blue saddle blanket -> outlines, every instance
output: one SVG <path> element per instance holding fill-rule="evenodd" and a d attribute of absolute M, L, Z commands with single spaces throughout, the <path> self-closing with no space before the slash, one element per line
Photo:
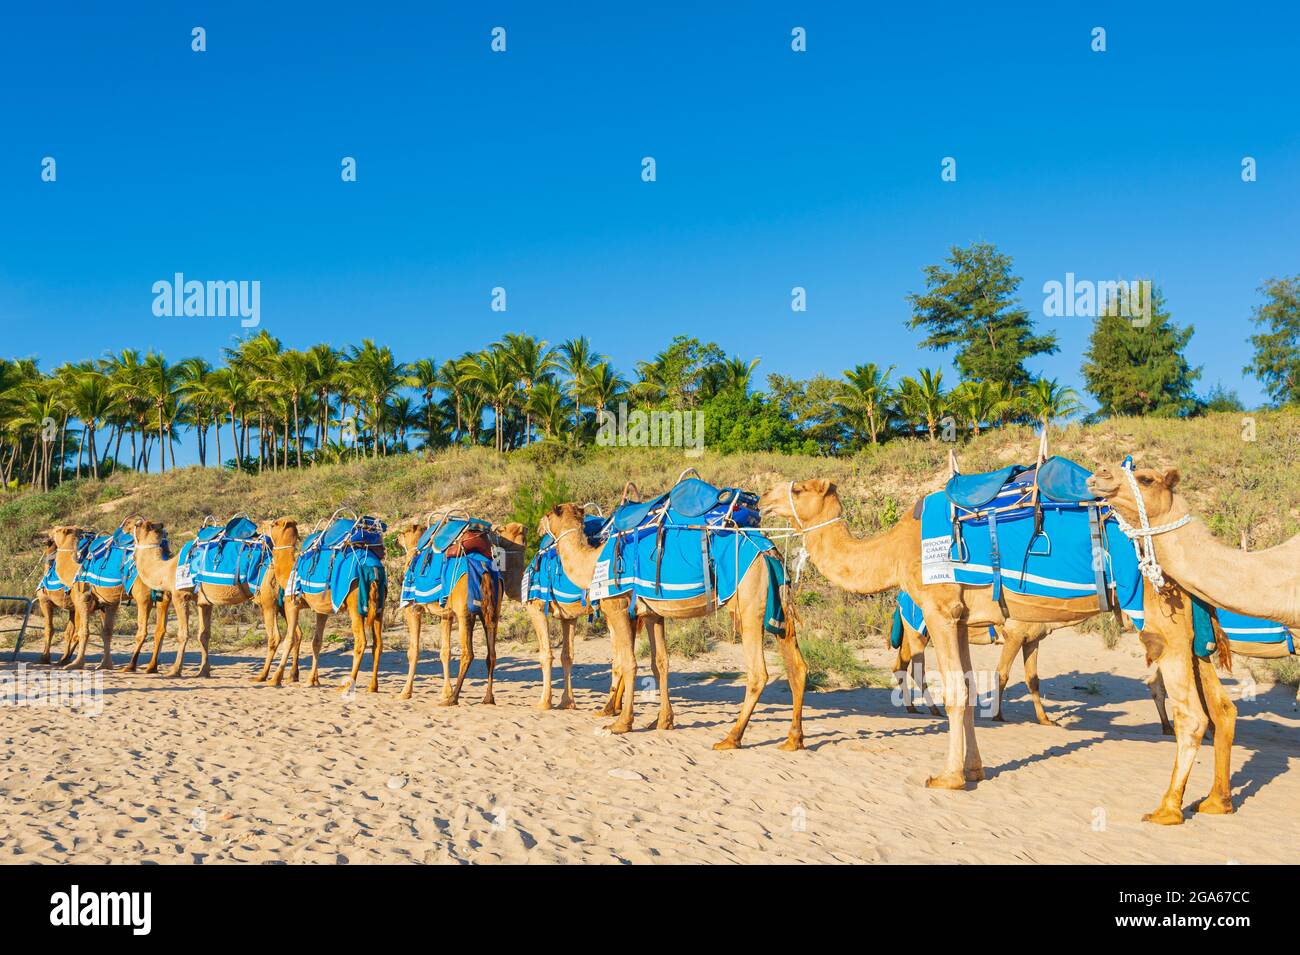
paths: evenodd
<path fill-rule="evenodd" d="M 571 581 L 565 573 L 553 538 L 548 534 L 543 534 L 537 553 L 525 572 L 522 588 L 526 600 L 544 601 L 544 612 L 549 614 L 551 604 L 578 603 L 587 606 L 589 602 L 587 592 Z M 589 544 L 594 546 L 600 542 L 607 524 L 603 518 L 588 515 L 584 521 L 584 532 Z"/>
<path fill-rule="evenodd" d="M 1285 644 L 1289 654 L 1296 654 L 1293 636 L 1290 630 L 1281 623 L 1240 615 L 1220 608 L 1216 613 L 1218 622 L 1233 649 L 1237 649 L 1237 645 Z"/>
<path fill-rule="evenodd" d="M 739 582 L 760 556 L 768 556 L 769 582 L 768 609 L 764 624 L 769 633 L 784 633 L 785 621 L 778 590 L 784 582 L 784 570 L 769 539 L 763 534 L 744 529 L 758 524 L 757 496 L 735 489 L 720 489 L 694 478 L 682 482 L 647 509 L 645 503 L 620 506 L 612 519 L 609 536 L 597 557 L 589 596 L 593 601 L 630 592 L 647 599 L 684 600 L 711 594 L 719 604 L 733 597 Z M 641 523 L 627 527 L 634 515 Z"/>
<path fill-rule="evenodd" d="M 386 594 L 386 572 L 379 552 L 387 525 L 375 518 L 363 517 L 355 520 L 343 518 L 335 519 L 325 530 L 312 533 L 304 541 L 286 589 L 286 596 L 329 592 L 333 611 L 337 612 L 343 606 L 349 592 L 356 586 L 358 593 L 358 610 L 363 617 L 369 613 L 369 591 L 371 582 L 379 582 L 379 599 L 382 605 Z"/>
<path fill-rule="evenodd" d="M 130 534 L 120 528 L 109 534 L 84 539 L 78 545 L 78 558 L 81 566 L 75 581 L 88 583 L 96 587 L 109 588 L 122 587 L 129 592 L 134 585 L 137 576 L 134 558 L 134 541 Z"/>
<path fill-rule="evenodd" d="M 1017 594 L 1058 599 L 1098 596 L 1098 567 L 1094 565 L 1086 480 L 1088 471 L 1065 459 L 1053 458 L 1043 468 L 1043 477 L 1052 476 L 1052 491 L 1040 483 L 1040 525 L 1036 527 L 1034 507 L 1022 505 L 1035 480 L 1033 469 L 1006 469 L 994 475 L 1010 474 L 1010 480 L 980 507 L 967 508 L 955 503 L 951 492 L 939 492 L 925 497 L 922 513 L 922 583 L 952 582 L 974 586 L 993 586 L 996 600 L 1002 587 Z M 1101 546 L 1099 557 L 1105 583 L 1115 588 L 1119 607 L 1141 628 L 1143 619 L 1143 586 L 1133 546 L 1104 508 L 1099 511 Z M 974 501 L 986 496 L 988 485 L 965 487 L 957 496 Z M 1055 501 L 1053 492 L 1063 497 L 1086 495 L 1075 500 Z M 995 507 L 1007 509 L 990 514 Z"/>
<path fill-rule="evenodd" d="M 46 571 L 38 584 L 37 589 L 40 591 L 53 592 L 66 591 L 69 589 L 60 579 L 57 574 L 54 560 L 50 559 L 48 562 Z"/>
<path fill-rule="evenodd" d="M 260 587 L 271 562 L 272 544 L 269 536 L 258 534 L 256 524 L 248 518 L 236 517 L 224 525 L 207 526 L 201 529 L 194 540 L 186 542 L 181 548 L 179 563 L 192 586 L 181 589 L 191 589 L 194 584 L 244 586 L 255 592 Z"/>
<path fill-rule="evenodd" d="M 419 539 L 402 581 L 401 604 L 437 605 L 443 607 L 462 578 L 467 578 L 467 607 L 470 613 L 482 612 L 484 600 L 483 582 L 485 573 L 493 582 L 494 611 L 500 607 L 502 573 L 492 559 L 472 550 L 457 556 L 447 553 L 467 530 L 491 532 L 490 522 L 472 517 L 442 521 L 426 529 Z"/>

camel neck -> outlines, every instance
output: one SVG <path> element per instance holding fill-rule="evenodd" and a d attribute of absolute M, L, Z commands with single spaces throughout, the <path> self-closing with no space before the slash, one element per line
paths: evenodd
<path fill-rule="evenodd" d="M 851 592 L 866 594 L 879 593 L 901 584 L 897 560 L 905 538 L 905 526 L 901 524 L 872 538 L 857 538 L 850 533 L 842 520 L 808 532 L 803 538 L 810 558 L 819 571 L 836 585 Z"/>
<path fill-rule="evenodd" d="M 60 582 L 65 586 L 70 588 L 80 570 L 81 565 L 77 560 L 74 552 L 60 549 L 54 556 L 54 565 L 56 574 Z"/>
<path fill-rule="evenodd" d="M 576 585 L 585 590 L 591 587 L 597 557 L 601 548 L 589 544 L 583 536 L 581 529 L 572 533 L 564 534 L 557 540 L 556 547 L 565 575 Z"/>
<path fill-rule="evenodd" d="M 179 556 L 164 561 L 159 547 L 150 545 L 142 547 L 137 544 L 135 551 L 135 562 L 139 577 L 151 590 L 174 590 L 176 568 L 179 560 Z"/>
<path fill-rule="evenodd" d="M 297 552 L 297 541 L 290 546 L 278 545 L 284 549 L 273 549 L 271 561 L 273 575 L 278 586 L 281 590 L 287 586 L 294 564 Z"/>

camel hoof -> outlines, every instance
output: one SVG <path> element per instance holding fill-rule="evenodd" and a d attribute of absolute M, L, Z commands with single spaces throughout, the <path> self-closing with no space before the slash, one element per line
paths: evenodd
<path fill-rule="evenodd" d="M 68 671 L 72 671 L 81 670 L 85 668 L 84 662 L 72 662 L 74 663 L 69 663 L 62 667 L 63 670 Z"/>
<path fill-rule="evenodd" d="M 905 707 L 907 713 L 915 715 L 919 713 L 918 709 L 914 705 L 910 704 L 906 704 Z"/>
<path fill-rule="evenodd" d="M 495 705 L 495 700 L 493 696 L 489 695 L 484 697 L 481 701 L 481 705 Z"/>
<path fill-rule="evenodd" d="M 981 767 L 969 768 L 964 770 L 963 775 L 964 779 L 968 782 L 978 782 L 982 781 L 986 778 L 982 765 Z"/>
<path fill-rule="evenodd" d="M 999 711 L 998 713 L 991 717 L 991 721 L 994 721 L 1002 723 L 1006 723 L 1007 721 L 1004 715 Z"/>
<path fill-rule="evenodd" d="M 210 678 L 212 675 L 210 669 L 207 667 L 203 667 L 197 672 L 197 677 L 202 678 Z"/>
<path fill-rule="evenodd" d="M 802 736 L 792 736 L 777 746 L 778 750 L 785 752 L 794 752 L 805 748 Z"/>
<path fill-rule="evenodd" d="M 146 674 L 155 674 L 159 671 L 156 664 L 150 664 L 143 672 Z"/>
<path fill-rule="evenodd" d="M 721 751 L 732 750 L 740 748 L 740 742 L 729 736 L 712 745 L 712 749 L 716 751 Z"/>
<path fill-rule="evenodd" d="M 568 699 L 566 700 L 562 699 L 558 706 L 558 709 L 563 710 L 571 710 L 576 709 L 576 702 L 572 699 Z"/>
<path fill-rule="evenodd" d="M 379 689 L 377 685 L 372 685 L 367 688 L 367 693 L 378 693 Z"/>
<path fill-rule="evenodd" d="M 1044 726 L 1057 726 L 1059 725 L 1058 721 L 1049 717 L 1044 716 L 1037 719 L 1038 724 Z"/>
<path fill-rule="evenodd" d="M 630 723 L 615 722 L 605 728 L 612 734 L 619 735 L 625 734 L 631 731 L 632 727 Z"/>
<path fill-rule="evenodd" d="M 1144 814 L 1142 821 L 1168 826 L 1175 825 L 1180 825 L 1184 823 L 1184 819 L 1182 811 L 1163 807 L 1151 813 Z"/>
<path fill-rule="evenodd" d="M 937 717 L 941 717 L 943 715 L 941 710 L 937 707 L 933 706 L 929 708 L 930 715 Z"/>
<path fill-rule="evenodd" d="M 453 698 L 441 698 L 435 705 L 439 707 L 451 707 L 458 706 L 458 700 Z"/>
<path fill-rule="evenodd" d="M 654 729 L 658 730 L 674 730 L 675 724 L 673 716 L 670 714 L 666 719 L 662 718 L 656 721 Z"/>
<path fill-rule="evenodd" d="M 128 673 L 132 673 L 136 672 L 137 666 L 135 663 L 130 663 L 122 668 L 121 672 Z"/>
<path fill-rule="evenodd" d="M 403 701 L 411 699 L 412 695 L 412 691 L 409 689 L 404 689 L 399 695 L 398 699 Z"/>
<path fill-rule="evenodd" d="M 963 772 L 947 772 L 936 776 L 929 777 L 925 784 L 927 788 L 955 790 L 962 790 L 966 788 L 967 781 Z"/>
<path fill-rule="evenodd" d="M 97 670 L 102 671 L 111 672 L 115 670 L 115 666 L 111 663 L 100 663 L 96 668 Z"/>
<path fill-rule="evenodd" d="M 534 708 L 539 711 L 549 711 L 553 709 L 552 701 L 548 698 L 544 698 L 535 704 Z"/>
<path fill-rule="evenodd" d="M 1226 798 L 1212 794 L 1201 801 L 1196 808 L 1197 813 L 1216 814 L 1231 814 L 1235 811 L 1230 798 Z"/>
<path fill-rule="evenodd" d="M 607 705 L 598 711 L 597 710 L 597 715 L 603 717 L 608 717 L 613 716 L 617 713 L 617 709 L 609 705 Z"/>
<path fill-rule="evenodd" d="M 1161 736 L 1172 737 L 1176 736 L 1176 732 L 1172 726 L 1167 727 L 1162 727 Z"/>
<path fill-rule="evenodd" d="M 48 654 L 46 654 L 37 659 L 37 665 L 51 665 L 51 656 Z"/>
<path fill-rule="evenodd" d="M 180 677 L 182 674 L 181 668 L 174 667 L 162 673 L 163 676 L 171 678 Z"/>

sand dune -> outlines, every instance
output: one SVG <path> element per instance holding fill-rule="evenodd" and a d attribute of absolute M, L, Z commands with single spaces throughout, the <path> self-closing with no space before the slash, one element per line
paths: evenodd
<path fill-rule="evenodd" d="M 328 654 L 330 690 L 253 685 L 254 656 L 220 656 L 211 681 L 109 673 L 100 716 L 30 706 L 0 709 L 0 860 L 7 862 L 773 862 L 1277 863 L 1295 860 L 1288 838 L 1300 792 L 1300 723 L 1288 689 L 1277 687 L 1241 704 L 1234 761 L 1235 816 L 1191 816 L 1183 827 L 1163 828 L 1139 822 L 1155 806 L 1171 771 L 1174 743 L 1158 734 L 1136 645 L 1108 652 L 1095 637 L 1066 632 L 1050 637 L 1041 653 L 1045 695 L 1061 726 L 1035 725 L 1021 684 L 1011 690 L 1007 725 L 981 721 L 979 740 L 991 779 L 964 793 L 926 791 L 921 782 L 941 764 L 945 740 L 941 719 L 905 714 L 882 689 L 811 693 L 806 712 L 807 752 L 777 752 L 788 722 L 790 694 L 782 681 L 770 685 L 741 750 L 717 754 L 709 748 L 733 721 L 741 697 L 739 648 L 727 645 L 678 668 L 673 689 L 678 729 L 611 737 L 594 714 L 608 685 L 608 644 L 594 639 L 579 645 L 580 711 L 535 712 L 537 668 L 531 656 L 504 656 L 498 668 L 497 706 L 480 706 L 482 682 L 472 682 L 460 708 L 435 709 L 437 661 L 425 654 L 414 701 L 397 700 L 405 654 L 386 653 L 381 694 L 341 698 L 336 689 L 348 656 Z M 1209 791 L 1212 753 L 1206 746 L 1191 777 L 1188 803 Z M 977 666 L 992 669 L 997 648 L 975 648 Z M 642 704 L 637 726 L 652 722 L 652 707 Z"/>

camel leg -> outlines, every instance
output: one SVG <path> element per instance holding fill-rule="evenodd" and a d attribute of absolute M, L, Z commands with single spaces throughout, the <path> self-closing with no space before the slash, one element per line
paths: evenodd
<path fill-rule="evenodd" d="M 210 604 L 199 602 L 198 604 L 200 627 L 200 666 L 197 676 L 205 678 L 211 676 L 209 661 L 209 647 L 211 628 L 215 608 Z"/>
<path fill-rule="evenodd" d="M 1018 652 L 1025 646 L 1024 638 L 1015 632 L 1015 628 L 1007 627 L 1003 629 L 1004 642 L 996 670 L 998 680 L 996 703 L 996 713 L 990 718 L 995 721 L 1006 722 L 1003 707 L 1005 689 L 1008 683 L 1012 663 Z M 1028 682 L 1028 674 L 1025 681 Z"/>
<path fill-rule="evenodd" d="M 619 713 L 623 690 L 619 660 L 621 638 L 616 636 L 611 622 L 609 628 L 611 643 L 611 673 L 610 692 L 605 705 L 597 714 L 601 716 L 612 716 Z M 644 626 L 645 616 L 637 618 L 634 625 L 629 621 L 629 626 L 632 630 L 633 647 L 635 652 L 635 640 Z"/>
<path fill-rule="evenodd" d="M 451 637 L 452 618 L 449 611 L 442 613 L 440 620 L 440 630 L 441 634 L 440 655 L 443 677 L 443 684 L 441 697 L 438 705 L 443 706 L 455 705 L 458 701 L 453 695 L 450 677 Z"/>
<path fill-rule="evenodd" d="M 575 628 L 575 622 L 567 618 L 560 618 L 561 640 L 561 660 L 563 675 L 564 688 L 559 706 L 562 710 L 576 708 L 572 690 L 573 643 Z"/>
<path fill-rule="evenodd" d="M 360 665 L 365 651 L 367 640 L 365 622 L 358 611 L 357 607 L 356 590 L 347 598 L 346 605 L 354 638 L 353 660 L 349 676 L 342 687 L 342 692 L 346 693 L 356 685 Z"/>
<path fill-rule="evenodd" d="M 1213 661 L 1195 658 L 1195 667 L 1202 701 L 1214 728 L 1213 744 L 1215 768 L 1214 783 L 1208 796 L 1198 804 L 1196 809 L 1197 813 L 1225 814 L 1234 812 L 1231 796 L 1231 749 L 1235 732 L 1236 708 L 1223 686 L 1214 667 Z"/>
<path fill-rule="evenodd" d="M 137 615 L 136 638 L 132 654 L 128 664 L 123 668 L 125 672 L 135 672 L 137 665 L 138 659 L 148 634 L 149 617 L 154 603 L 147 590 L 143 597 L 135 595 Z"/>
<path fill-rule="evenodd" d="M 1174 728 L 1169 718 L 1166 707 L 1167 694 L 1162 676 L 1157 668 L 1152 677 L 1147 681 L 1160 722 L 1162 735 L 1167 736 L 1175 736 Z"/>
<path fill-rule="evenodd" d="M 948 721 L 948 747 L 944 769 L 940 774 L 927 779 L 926 785 L 931 788 L 964 789 L 967 781 L 966 768 L 969 759 L 967 751 L 969 740 L 965 728 L 968 717 L 973 721 L 968 670 L 963 668 L 963 644 L 965 640 L 964 626 L 948 618 L 938 606 L 932 610 L 928 606 L 923 608 L 927 621 L 931 647 L 935 650 L 941 675 L 944 699 Z M 969 659 L 969 649 L 965 647 L 965 658 Z"/>
<path fill-rule="evenodd" d="M 463 684 L 474 659 L 473 646 L 473 631 L 475 615 L 465 612 L 457 612 L 456 617 L 457 626 L 460 632 L 461 653 L 458 665 L 457 676 L 454 688 L 451 695 L 450 705 L 457 705 Z"/>
<path fill-rule="evenodd" d="M 747 674 L 745 695 L 736 723 L 726 737 L 712 746 L 716 750 L 726 750 L 738 748 L 741 744 L 744 732 L 766 684 L 768 676 L 764 652 L 762 622 L 765 609 L 763 603 L 743 605 L 738 614 Z"/>
<path fill-rule="evenodd" d="M 778 749 L 784 751 L 794 751 L 804 748 L 802 725 L 802 715 L 803 701 L 806 685 L 807 667 L 795 637 L 791 634 L 778 637 L 778 642 L 792 695 L 792 721 L 787 740 L 778 745 Z M 760 648 L 763 640 L 760 629 Z"/>
<path fill-rule="evenodd" d="M 924 652 L 913 656 L 912 679 L 920 691 L 922 700 L 927 707 L 930 714 L 938 718 L 944 714 L 935 702 L 931 694 L 927 683 Z"/>
<path fill-rule="evenodd" d="M 625 610 L 621 613 L 615 608 L 608 616 L 612 648 L 613 688 L 611 695 L 612 711 L 617 714 L 616 720 L 606 728 L 612 733 L 619 734 L 631 732 L 633 722 L 636 672 L 635 633 L 631 619 L 627 617 Z"/>
<path fill-rule="evenodd" d="M 1025 674 L 1026 684 L 1029 689 L 1035 710 L 1037 720 L 1040 725 L 1056 725 L 1056 721 L 1050 718 L 1046 713 L 1040 693 L 1040 683 L 1037 665 L 1037 655 L 1042 640 L 1026 642 L 1022 648 L 1023 662 Z"/>
<path fill-rule="evenodd" d="M 1144 815 L 1143 820 L 1165 825 L 1183 824 L 1182 802 L 1187 781 L 1199 746 L 1208 724 L 1208 719 L 1195 695 L 1191 645 L 1181 644 L 1165 645 L 1157 661 L 1168 694 L 1168 704 L 1172 713 L 1177 746 L 1176 757 L 1170 783 L 1158 807 L 1154 812 Z"/>
<path fill-rule="evenodd" d="M 482 619 L 487 649 L 487 685 L 482 704 L 495 704 L 494 693 L 494 671 L 497 658 L 496 649 L 496 639 L 497 621 L 495 616 L 484 615 Z M 471 630 L 473 625 L 471 617 Z"/>
<path fill-rule="evenodd" d="M 905 656 L 906 645 L 905 641 L 896 652 L 896 657 L 892 669 L 896 690 L 900 695 L 906 711 L 910 714 L 917 714 L 918 710 L 914 704 L 909 677 L 911 659 Z"/>
<path fill-rule="evenodd" d="M 194 602 L 192 597 L 182 598 L 178 596 L 177 603 L 178 631 L 178 647 L 173 666 L 167 670 L 164 675 L 170 677 L 182 676 L 184 659 L 189 637 L 189 614 L 190 606 Z"/>
<path fill-rule="evenodd" d="M 299 627 L 299 619 L 301 608 L 296 599 L 287 598 L 285 602 L 286 632 L 286 637 L 281 646 L 281 653 L 279 663 L 271 682 L 272 686 L 277 687 L 281 686 L 290 653 L 293 652 L 296 660 L 297 652 L 294 645 L 300 642 L 301 634 Z"/>
<path fill-rule="evenodd" d="M 173 602 L 172 592 L 164 591 L 158 605 L 154 643 L 150 659 L 144 670 L 146 674 L 157 673 L 160 654 L 165 635 L 167 613 Z M 178 633 L 181 614 L 188 614 L 188 606 L 182 601 L 177 601 L 176 606 L 178 621 Z"/>
<path fill-rule="evenodd" d="M 418 606 L 408 605 L 403 611 L 408 633 L 408 675 L 402 691 L 399 695 L 399 699 L 408 700 L 412 697 L 414 681 L 417 667 L 420 648 L 421 611 Z"/>
<path fill-rule="evenodd" d="M 51 651 L 54 629 L 54 605 L 43 598 L 38 600 L 39 607 L 43 622 L 43 630 L 44 636 L 42 653 L 38 659 L 37 664 L 49 664 L 51 660 Z"/>
<path fill-rule="evenodd" d="M 329 614 L 316 612 L 312 641 L 312 667 L 309 673 L 307 683 L 308 687 L 319 687 L 321 683 L 319 673 L 319 660 L 323 643 L 323 637 L 329 618 Z M 295 641 L 293 648 L 294 665 L 292 675 L 293 683 L 298 681 L 298 669 L 299 643 Z"/>
<path fill-rule="evenodd" d="M 267 649 L 263 667 L 258 674 L 252 678 L 252 682 L 260 683 L 267 680 L 276 651 L 280 645 L 279 622 L 279 611 L 274 599 L 260 605 L 262 613 L 264 630 L 267 638 Z"/>
<path fill-rule="evenodd" d="M 655 677 L 659 699 L 659 712 L 653 728 L 664 730 L 673 729 L 674 721 L 669 695 L 669 657 L 666 641 L 664 618 L 656 617 L 649 622 L 652 646 L 652 667 Z"/>
<path fill-rule="evenodd" d="M 85 667 L 85 658 L 89 642 L 89 628 L 92 615 L 91 610 L 94 598 L 92 594 L 86 592 L 83 596 L 79 605 L 74 596 L 74 606 L 78 607 L 75 614 L 77 621 L 76 631 L 77 643 L 74 657 L 63 667 L 67 670 L 79 670 Z"/>
<path fill-rule="evenodd" d="M 69 619 L 64 631 L 64 649 L 59 660 L 54 663 L 55 666 L 63 666 L 72 659 L 75 649 L 78 630 L 75 608 L 69 605 L 68 611 Z"/>
<path fill-rule="evenodd" d="M 968 703 L 963 723 L 964 728 L 965 756 L 963 767 L 963 775 L 967 782 L 978 782 L 985 778 L 976 738 L 974 725 L 976 694 L 975 673 L 971 657 L 968 630 L 964 622 L 959 627 L 958 651 L 962 669 L 968 681 Z"/>
<path fill-rule="evenodd" d="M 372 677 L 368 692 L 378 692 L 378 675 L 382 650 L 382 608 L 378 604 L 378 592 L 372 593 L 370 607 L 370 615 L 367 621 L 373 642 L 372 655 Z"/>
<path fill-rule="evenodd" d="M 104 610 L 102 628 L 103 656 L 98 669 L 108 671 L 114 670 L 111 653 L 111 644 L 116 617 L 120 604 L 107 604 Z"/>
<path fill-rule="evenodd" d="M 531 600 L 526 606 L 526 613 L 538 639 L 538 654 L 541 677 L 541 694 L 534 708 L 544 711 L 552 709 L 552 669 L 553 661 L 548 619 L 541 606 Z"/>

